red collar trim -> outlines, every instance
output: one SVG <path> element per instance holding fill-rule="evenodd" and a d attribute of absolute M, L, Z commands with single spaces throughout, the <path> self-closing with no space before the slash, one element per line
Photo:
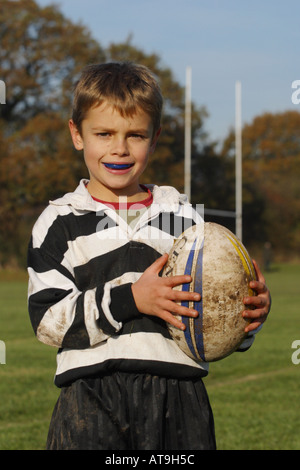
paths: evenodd
<path fill-rule="evenodd" d="M 147 197 L 143 200 L 135 202 L 126 202 L 128 203 L 120 202 L 114 202 L 104 201 L 99 199 L 92 196 L 93 200 L 100 202 L 106 205 L 114 207 L 114 209 L 119 210 L 121 209 L 126 210 L 130 209 L 134 205 L 136 209 L 139 208 L 148 207 L 152 204 L 153 200 L 153 196 L 150 190 L 150 189 L 143 185 L 140 185 L 144 191 L 148 193 Z"/>

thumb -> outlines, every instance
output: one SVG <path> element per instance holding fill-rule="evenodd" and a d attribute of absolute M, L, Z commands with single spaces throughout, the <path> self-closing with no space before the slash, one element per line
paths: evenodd
<path fill-rule="evenodd" d="M 252 260 L 255 270 L 257 278 L 257 280 L 261 281 L 261 282 L 265 283 L 265 279 L 258 265 L 258 264 L 255 259 L 252 259 Z"/>
<path fill-rule="evenodd" d="M 147 271 L 152 273 L 153 274 L 160 274 L 158 273 L 162 270 L 168 259 L 168 254 L 166 253 L 160 257 L 150 265 Z"/>

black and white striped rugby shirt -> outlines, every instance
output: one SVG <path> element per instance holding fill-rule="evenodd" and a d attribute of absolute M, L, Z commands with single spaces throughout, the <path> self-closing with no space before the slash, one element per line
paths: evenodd
<path fill-rule="evenodd" d="M 60 387 L 82 377 L 108 373 L 115 370 L 146 373 L 182 378 L 188 378 L 207 375 L 208 363 L 198 363 L 185 355 L 171 338 L 164 321 L 138 312 L 132 295 L 131 286 L 152 263 L 164 253 L 169 252 L 175 240 L 182 232 L 193 224 L 203 222 L 202 218 L 188 202 L 186 197 L 170 186 L 148 186 L 153 196 L 153 202 L 141 216 L 134 227 L 119 216 L 114 208 L 93 199 L 86 188 L 87 180 L 82 180 L 75 191 L 51 202 L 38 219 L 33 230 L 28 252 L 28 267 L 29 279 L 28 298 L 29 312 L 33 328 L 39 340 L 47 344 L 58 348 L 55 384 Z M 240 349 L 246 349 L 252 344 L 254 336 L 244 342 Z"/>
<path fill-rule="evenodd" d="M 169 251 L 174 241 L 186 228 L 202 220 L 183 195 L 171 187 L 149 186 L 153 196 L 153 203 L 141 216 L 133 229 L 113 208 L 92 199 L 85 186 L 87 181 L 82 180 L 76 190 L 50 203 L 38 219 L 33 230 L 28 252 L 28 270 L 29 276 L 28 303 L 31 322 L 38 339 L 47 344 L 58 348 L 55 382 L 58 387 L 84 376 L 106 373 L 114 370 L 144 372 L 167 376 L 182 377 L 205 376 L 209 366 L 204 363 L 198 364 L 184 354 L 170 337 L 164 321 L 138 312 L 132 295 L 131 284 L 136 281 L 148 266 L 164 253 Z"/>

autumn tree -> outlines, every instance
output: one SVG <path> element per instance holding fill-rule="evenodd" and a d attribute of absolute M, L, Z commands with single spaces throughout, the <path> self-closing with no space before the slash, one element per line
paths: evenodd
<path fill-rule="evenodd" d="M 161 60 L 156 54 L 147 54 L 132 45 L 130 36 L 123 44 L 112 44 L 105 50 L 93 39 L 88 29 L 65 18 L 56 6 L 41 7 L 33 0 L 2 0 L 0 4 L 0 79 L 5 82 L 7 91 L 6 102 L 0 109 L 0 143 L 1 147 L 0 174 L 0 194 L 1 198 L 0 221 L 0 263 L 6 263 L 12 256 L 24 259 L 32 223 L 49 200 L 75 188 L 80 178 L 87 176 L 87 171 L 84 165 L 82 155 L 73 149 L 67 125 L 71 110 L 71 99 L 74 85 L 82 68 L 87 64 L 109 61 L 133 61 L 147 65 L 158 77 L 165 100 L 163 119 L 163 130 L 157 150 L 151 161 L 143 182 L 155 182 L 159 184 L 172 184 L 183 191 L 184 107 L 184 90 L 175 79 L 170 69 L 162 65 Z M 193 106 L 193 151 L 197 152 L 201 141 L 205 110 Z"/>
<path fill-rule="evenodd" d="M 281 113 L 268 113 L 255 117 L 251 123 L 244 126 L 242 133 L 243 149 L 243 214 L 244 225 L 243 230 L 247 243 L 253 242 L 253 240 L 263 242 L 270 241 L 275 251 L 287 254 L 291 257 L 296 258 L 300 256 L 300 226 L 299 222 L 300 206 L 300 136 L 299 132 L 300 124 L 300 113 L 296 111 L 289 111 Z M 223 157 L 230 159 L 234 154 L 234 135 L 232 131 L 224 141 L 222 153 Z"/>
<path fill-rule="evenodd" d="M 105 57 L 102 49 L 99 45 L 91 36 L 90 32 L 83 26 L 75 24 L 63 16 L 55 6 L 40 7 L 34 0 L 2 0 L 0 4 L 0 35 L 1 39 L 0 58 L 0 74 L 6 85 L 7 93 L 6 105 L 2 108 L 2 117 L 5 121 L 20 125 L 38 114 L 53 110 L 66 110 L 70 104 L 70 100 L 74 78 L 86 63 L 103 61 Z"/>
<path fill-rule="evenodd" d="M 164 97 L 163 130 L 155 153 L 144 176 L 144 182 L 173 185 L 183 192 L 184 177 L 184 88 L 178 83 L 170 69 L 163 64 L 157 54 L 147 54 L 132 44 L 132 36 L 120 44 L 112 43 L 105 50 L 93 38 L 87 28 L 64 17 L 56 6 L 41 7 L 33 0 L 2 0 L 0 4 L 0 79 L 6 84 L 6 104 L 0 105 L 0 199 L 0 264 L 4 264 L 13 257 L 24 260 L 32 223 L 49 200 L 75 188 L 80 178 L 87 176 L 82 156 L 73 149 L 66 120 L 70 117 L 73 87 L 81 70 L 86 64 L 110 61 L 134 61 L 148 66 L 158 78 Z M 300 115 L 297 111 L 278 114 L 265 113 L 243 128 L 243 231 L 245 243 L 270 241 L 276 250 L 284 247 L 299 256 L 300 237 L 299 212 L 300 140 L 299 135 Z M 235 210 L 234 133 L 230 133 L 224 141 L 221 153 L 205 133 L 204 121 L 207 116 L 206 109 L 192 103 L 192 203 L 204 203 L 207 208 Z M 228 220 L 215 220 L 228 226 Z"/>
<path fill-rule="evenodd" d="M 71 189 L 78 180 L 78 175 L 84 171 L 83 163 L 72 147 L 66 124 L 70 115 L 71 99 L 74 82 L 84 65 L 105 60 L 104 52 L 85 27 L 74 24 L 63 16 L 55 6 L 41 7 L 33 0 L 2 0 L 0 4 L 0 79 L 6 83 L 6 104 L 0 106 L 0 144 L 1 148 L 0 171 L 1 204 L 0 215 L 0 238 L 1 254 L 0 262 L 4 263 L 13 256 L 18 258 L 25 254 L 27 245 L 26 230 L 29 220 L 29 214 L 36 218 L 35 207 L 39 208 L 51 198 Z"/>

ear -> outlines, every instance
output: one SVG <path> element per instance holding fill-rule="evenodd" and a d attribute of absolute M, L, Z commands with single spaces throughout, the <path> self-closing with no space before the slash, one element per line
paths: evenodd
<path fill-rule="evenodd" d="M 72 119 L 70 119 L 69 122 L 69 127 L 73 143 L 76 150 L 82 150 L 83 148 L 83 140 L 79 131 L 77 127 L 74 123 Z"/>
<path fill-rule="evenodd" d="M 155 134 L 152 140 L 152 143 L 150 148 L 150 152 L 151 154 L 154 153 L 156 146 L 157 142 L 161 132 L 161 128 L 159 128 L 157 132 Z"/>

